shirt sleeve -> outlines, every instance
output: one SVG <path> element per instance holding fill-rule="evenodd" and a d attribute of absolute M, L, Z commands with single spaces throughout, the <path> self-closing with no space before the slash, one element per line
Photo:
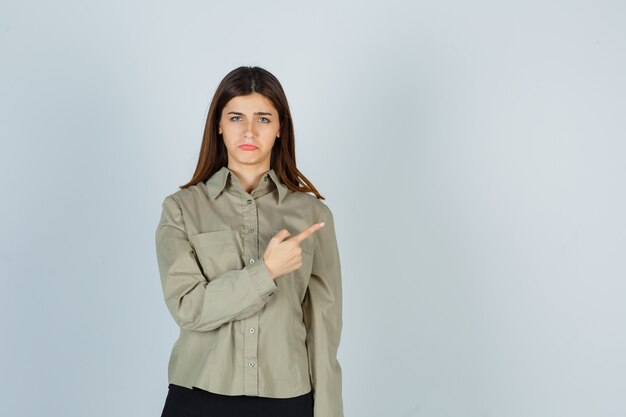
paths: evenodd
<path fill-rule="evenodd" d="M 156 252 L 163 293 L 168 310 L 180 327 L 187 330 L 210 331 L 227 322 L 246 318 L 260 310 L 279 289 L 269 274 L 262 258 L 238 270 L 230 270 L 208 280 L 204 275 L 194 254 L 194 250 L 189 240 L 180 206 L 171 195 L 163 200 L 161 217 L 155 233 Z"/>
<path fill-rule="evenodd" d="M 304 319 L 307 331 L 306 342 L 308 354 L 310 375 L 314 397 L 314 417 L 343 417 L 342 382 L 342 369 L 338 360 L 337 355 L 342 329 L 342 290 L 340 260 L 334 225 L 333 215 L 325 204 L 319 222 L 325 222 L 325 226 L 315 232 L 316 242 L 313 258 L 313 266 L 307 292 L 303 302 Z"/>

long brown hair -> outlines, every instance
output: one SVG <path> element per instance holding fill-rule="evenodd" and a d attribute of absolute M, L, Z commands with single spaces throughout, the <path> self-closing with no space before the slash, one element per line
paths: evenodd
<path fill-rule="evenodd" d="M 293 191 L 312 192 L 319 199 L 325 199 L 312 184 L 297 168 L 295 155 L 294 130 L 291 116 L 287 100 L 281 84 L 275 76 L 263 68 L 241 66 L 228 73 L 220 83 L 213 97 L 208 113 L 197 165 L 191 180 L 179 188 L 183 189 L 207 180 L 222 167 L 228 165 L 228 154 L 222 136 L 218 132 L 218 126 L 223 109 L 229 100 L 237 96 L 244 96 L 257 92 L 270 100 L 278 112 L 280 123 L 280 136 L 276 138 L 274 145 L 271 152 L 270 164 L 283 184 Z"/>

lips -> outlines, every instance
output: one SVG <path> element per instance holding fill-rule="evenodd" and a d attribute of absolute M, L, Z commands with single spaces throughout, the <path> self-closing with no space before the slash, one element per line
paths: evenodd
<path fill-rule="evenodd" d="M 256 146 L 248 144 L 244 144 L 246 145 L 240 145 L 239 147 L 244 150 L 256 150 L 257 148 Z"/>

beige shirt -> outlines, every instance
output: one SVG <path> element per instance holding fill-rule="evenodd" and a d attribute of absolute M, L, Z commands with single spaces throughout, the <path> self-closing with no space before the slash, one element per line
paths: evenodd
<path fill-rule="evenodd" d="M 237 176 L 225 166 L 209 179 L 165 197 L 162 206 L 162 214 L 155 234 L 157 259 L 166 306 L 180 328 L 180 334 L 172 349 L 168 367 L 168 382 L 190 388 L 194 386 L 214 393 L 282 398 L 298 396 L 314 390 L 314 417 L 343 417 L 342 370 L 337 358 L 342 328 L 342 291 L 340 262 L 332 212 L 325 203 L 310 194 L 292 191 L 282 184 L 272 168 L 263 175 L 257 187 L 249 193 L 243 190 Z M 297 270 L 272 280 L 267 271 L 262 256 L 272 236 L 284 227 L 294 236 L 317 221 L 326 225 L 301 242 L 303 265 Z"/>

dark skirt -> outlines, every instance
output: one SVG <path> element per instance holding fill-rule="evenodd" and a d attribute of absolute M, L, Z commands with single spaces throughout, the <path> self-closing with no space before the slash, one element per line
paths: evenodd
<path fill-rule="evenodd" d="M 299 417 L 313 417 L 313 396 L 312 392 L 292 398 L 273 398 L 241 395 L 235 396 L 221 395 L 196 388 L 190 389 L 173 384 L 169 384 L 169 390 L 161 417 Z"/>

